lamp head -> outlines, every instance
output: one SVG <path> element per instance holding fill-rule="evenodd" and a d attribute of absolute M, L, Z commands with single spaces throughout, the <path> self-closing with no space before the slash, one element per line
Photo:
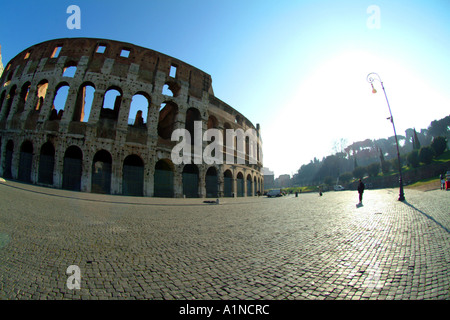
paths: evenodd
<path fill-rule="evenodd" d="M 375 93 L 373 94 L 377 93 L 377 92 L 372 83 L 371 82 L 372 89 L 372 93 Z"/>

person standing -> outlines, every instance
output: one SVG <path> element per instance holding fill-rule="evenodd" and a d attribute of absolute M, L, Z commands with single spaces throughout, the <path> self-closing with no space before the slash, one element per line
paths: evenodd
<path fill-rule="evenodd" d="M 361 179 L 359 179 L 359 182 L 357 190 L 358 190 L 359 198 L 359 204 L 362 205 L 363 191 L 364 193 L 365 186 Z"/>

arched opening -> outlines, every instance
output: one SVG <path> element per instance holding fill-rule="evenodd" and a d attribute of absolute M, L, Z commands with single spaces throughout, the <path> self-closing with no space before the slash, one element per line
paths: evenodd
<path fill-rule="evenodd" d="M 207 129 L 217 128 L 218 126 L 218 122 L 217 118 L 213 116 L 209 116 L 207 124 Z"/>
<path fill-rule="evenodd" d="M 81 189 L 82 162 L 82 152 L 80 148 L 76 146 L 70 146 L 65 152 L 64 156 L 63 171 L 63 175 L 62 188 L 67 190 L 80 191 Z"/>
<path fill-rule="evenodd" d="M 184 166 L 182 174 L 183 186 L 183 195 L 184 195 L 188 198 L 194 198 L 198 197 L 198 189 L 199 175 L 199 171 L 197 166 L 193 164 L 188 164 Z"/>
<path fill-rule="evenodd" d="M 173 93 L 170 89 L 168 84 L 165 84 L 163 85 L 162 94 L 168 96 L 173 97 Z"/>
<path fill-rule="evenodd" d="M 143 196 L 144 170 L 144 162 L 139 156 L 135 155 L 130 155 L 125 158 L 123 166 L 122 187 L 122 194 L 129 196 Z"/>
<path fill-rule="evenodd" d="M 240 171 L 237 175 L 237 179 L 236 183 L 237 189 L 237 197 L 243 197 L 244 195 L 244 178 L 242 173 Z"/>
<path fill-rule="evenodd" d="M 146 126 L 147 120 L 148 111 L 150 103 L 149 104 L 149 99 L 145 94 L 138 93 L 132 97 L 128 119 L 128 124 L 138 128 L 141 127 L 141 128 Z"/>
<path fill-rule="evenodd" d="M 95 155 L 93 159 L 92 167 L 91 188 L 91 192 L 96 193 L 106 194 L 110 194 L 111 186 L 112 160 L 111 154 L 105 150 L 99 150 Z"/>
<path fill-rule="evenodd" d="M 232 141 L 228 141 L 229 139 L 227 140 L 227 134 L 226 136 L 227 130 L 232 129 L 231 125 L 228 123 L 224 123 L 223 138 L 223 147 L 224 161 L 226 161 L 226 158 L 227 144 L 231 144 L 229 146 L 231 149 L 232 145 Z M 234 156 L 234 153 L 231 154 Z"/>
<path fill-rule="evenodd" d="M 1 112 L 3 105 L 4 99 L 5 101 L 6 91 L 3 91 L 0 97 L 0 112 Z"/>
<path fill-rule="evenodd" d="M 12 140 L 9 140 L 6 145 L 6 150 L 4 166 L 3 177 L 6 178 L 12 178 L 12 161 L 14 149 L 14 144 Z"/>
<path fill-rule="evenodd" d="M 191 145 L 194 145 L 194 125 L 195 121 L 201 121 L 201 116 L 199 110 L 195 108 L 189 108 L 186 113 L 185 129 L 190 132 L 191 140 Z"/>
<path fill-rule="evenodd" d="M 236 115 L 235 119 L 235 123 L 241 125 L 242 125 L 242 123 L 243 121 L 241 116 L 240 115 Z"/>
<path fill-rule="evenodd" d="M 32 142 L 31 142 L 27 140 L 22 143 L 20 150 L 19 164 L 18 171 L 18 180 L 25 182 L 31 182 L 32 161 L 33 155 L 33 147 Z"/>
<path fill-rule="evenodd" d="M 253 195 L 255 195 L 255 197 L 258 193 L 259 188 L 256 176 L 254 178 L 254 190 Z"/>
<path fill-rule="evenodd" d="M 48 86 L 48 81 L 46 80 L 41 80 L 37 86 L 37 99 L 36 104 L 34 110 L 39 112 L 41 109 L 43 105 L 45 97 L 47 92 Z"/>
<path fill-rule="evenodd" d="M 158 129 L 158 135 L 163 139 L 170 139 L 174 128 L 175 119 L 178 112 L 178 106 L 174 103 L 169 102 L 161 104 L 159 115 L 158 126 L 157 131 Z"/>
<path fill-rule="evenodd" d="M 64 108 L 67 100 L 69 89 L 69 85 L 65 83 L 61 84 L 57 87 L 57 89 L 56 94 L 55 94 L 51 111 L 49 120 L 61 120 L 64 112 Z"/>
<path fill-rule="evenodd" d="M 87 122 L 89 119 L 89 115 L 91 110 L 94 97 L 95 89 L 94 85 L 90 83 L 84 83 L 79 88 L 72 121 L 81 122 Z"/>
<path fill-rule="evenodd" d="M 252 178 L 250 174 L 247 177 L 247 196 L 252 196 Z"/>
<path fill-rule="evenodd" d="M 166 159 L 162 159 L 157 162 L 155 166 L 154 181 L 154 197 L 173 197 L 174 193 L 173 191 L 174 189 L 173 179 L 174 179 L 173 169 L 173 165 L 171 161 Z"/>
<path fill-rule="evenodd" d="M 9 93 L 6 97 L 6 109 L 5 114 L 3 119 L 6 120 L 8 117 L 11 110 L 11 108 L 16 92 L 16 85 L 14 85 L 9 92 Z"/>
<path fill-rule="evenodd" d="M 100 119 L 106 119 L 117 120 L 118 118 L 119 111 L 122 98 L 122 94 L 120 88 L 112 87 L 106 91 L 103 99 L 102 106 L 100 114 Z"/>
<path fill-rule="evenodd" d="M 180 86 L 174 81 L 169 81 L 165 83 L 162 89 L 162 94 L 168 96 L 173 97 L 177 97 L 179 93 L 180 89 Z"/>
<path fill-rule="evenodd" d="M 206 197 L 210 198 L 214 197 L 218 197 L 218 180 L 217 171 L 215 167 L 211 167 L 207 170 L 205 178 L 206 190 Z"/>
<path fill-rule="evenodd" d="M 42 145 L 40 152 L 39 163 L 38 178 L 38 182 L 44 184 L 53 185 L 53 177 L 54 163 L 55 149 L 52 143 L 48 141 Z"/>
<path fill-rule="evenodd" d="M 31 84 L 30 82 L 26 82 L 22 87 L 21 90 L 19 100 L 16 111 L 16 114 L 20 113 L 24 111 L 24 107 L 28 97 L 30 86 L 31 88 Z"/>
<path fill-rule="evenodd" d="M 232 197 L 233 195 L 233 180 L 232 173 L 230 170 L 226 170 L 224 173 L 224 197 Z"/>

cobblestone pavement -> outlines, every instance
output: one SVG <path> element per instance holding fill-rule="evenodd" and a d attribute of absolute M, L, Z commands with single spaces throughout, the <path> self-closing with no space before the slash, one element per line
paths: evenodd
<path fill-rule="evenodd" d="M 316 194 L 301 194 L 297 197 L 220 199 L 219 205 L 203 203 L 204 199 L 168 199 L 128 197 L 71 192 L 6 181 L 0 184 L 0 299 L 216 299 L 220 300 L 287 299 L 450 299 L 450 192 L 438 190 L 426 192 L 405 190 L 406 202 L 397 202 L 397 189 L 367 190 L 364 195 L 364 206 L 356 208 L 357 195 L 355 191 L 327 192 L 321 198 Z M 78 266 L 81 273 L 80 289 L 69 289 L 67 268 L 72 265 Z"/>

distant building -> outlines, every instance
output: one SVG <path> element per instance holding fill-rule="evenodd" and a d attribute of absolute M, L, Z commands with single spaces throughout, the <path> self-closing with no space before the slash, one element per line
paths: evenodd
<path fill-rule="evenodd" d="M 278 187 L 283 188 L 290 187 L 291 185 L 291 179 L 289 174 L 285 174 L 281 175 L 276 179 L 275 184 Z"/>
<path fill-rule="evenodd" d="M 274 187 L 274 172 L 269 170 L 269 168 L 263 167 L 264 183 L 264 189 L 267 190 L 268 190 Z"/>

